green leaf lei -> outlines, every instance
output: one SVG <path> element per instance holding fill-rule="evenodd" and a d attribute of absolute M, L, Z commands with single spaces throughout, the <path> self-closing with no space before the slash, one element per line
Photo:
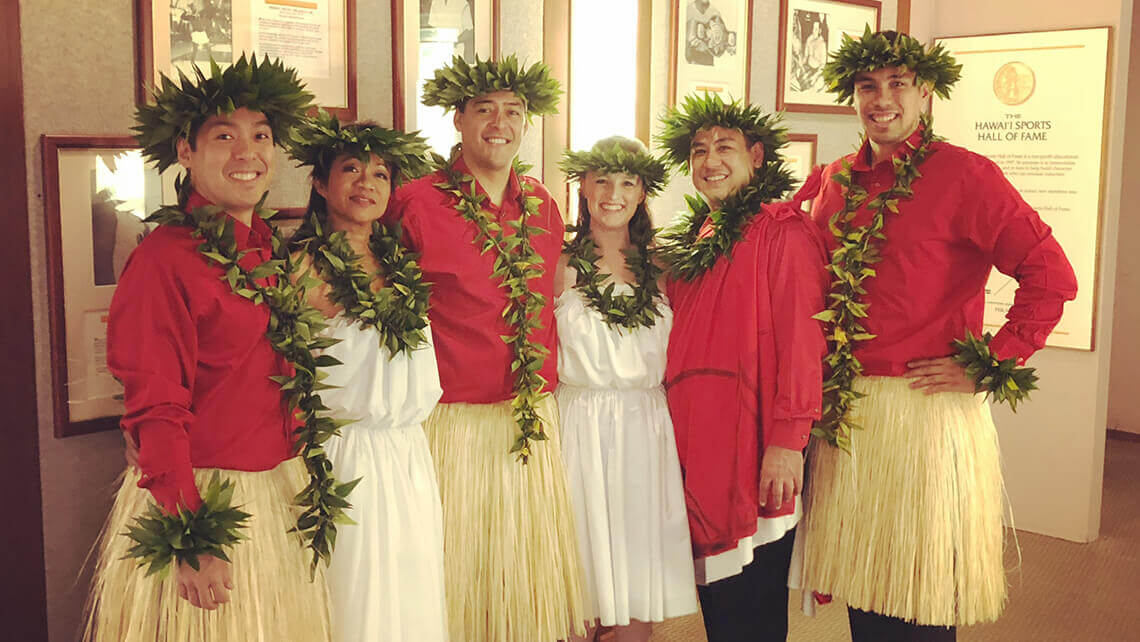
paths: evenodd
<path fill-rule="evenodd" d="M 789 190 L 792 184 L 790 172 L 780 163 L 765 162 L 749 183 L 726 198 L 714 212 L 704 200 L 690 195 L 686 195 L 689 211 L 682 215 L 679 221 L 665 231 L 658 252 L 672 275 L 687 281 L 694 280 L 714 265 L 720 257 L 730 255 L 734 246 L 742 237 L 744 228 L 764 204 L 779 198 Z M 696 238 L 706 218 L 712 218 L 715 233 L 709 238 Z"/>
<path fill-rule="evenodd" d="M 177 563 L 185 563 L 195 570 L 200 568 L 199 556 L 206 554 L 229 562 L 224 549 L 245 538 L 239 533 L 251 515 L 231 506 L 234 487 L 231 480 L 222 481 L 216 470 L 202 497 L 203 504 L 193 513 L 180 505 L 176 515 L 167 515 L 153 502 L 145 514 L 128 527 L 127 535 L 136 542 L 128 551 L 123 559 L 140 559 L 140 565 L 148 565 L 146 576 L 158 573 L 162 575 L 169 572 L 171 558 Z"/>
<path fill-rule="evenodd" d="M 556 113 L 559 98 L 563 93 L 557 80 L 551 78 L 549 66 L 542 62 L 537 62 L 525 68 L 513 53 L 499 60 L 476 58 L 474 63 L 469 63 L 460 56 L 454 56 L 451 64 L 436 69 L 434 76 L 424 82 L 422 104 L 426 106 L 440 106 L 447 110 L 460 108 L 472 99 L 500 91 L 511 91 L 524 100 L 528 121 L 534 116 Z"/>
<path fill-rule="evenodd" d="M 539 315 L 547 301 L 542 294 L 531 290 L 530 280 L 543 276 L 542 257 L 531 245 L 531 236 L 546 233 L 544 229 L 528 224 L 537 213 L 542 199 L 528 195 L 532 189 L 525 181 L 520 180 L 521 193 L 519 199 L 522 212 L 518 220 L 505 222 L 515 233 L 507 236 L 502 227 L 482 206 L 487 197 L 476 192 L 476 180 L 472 175 L 459 173 L 454 167 L 461 151 L 457 144 L 443 172 L 447 179 L 434 186 L 458 199 L 455 208 L 460 216 L 475 225 L 479 232 L 474 239 L 482 254 L 494 250 L 495 256 L 491 278 L 500 279 L 501 287 L 508 293 L 508 302 L 502 314 L 514 333 L 502 336 L 503 341 L 511 346 L 514 356 L 511 369 L 515 376 L 514 395 L 511 404 L 513 417 L 520 428 L 520 434 L 510 451 L 526 464 L 531 453 L 532 441 L 547 440 L 542 420 L 537 411 L 537 404 L 546 381 L 539 373 L 549 352 L 547 348 L 531 339 L 532 332 L 542 327 Z M 516 160 L 515 171 L 520 177 L 528 168 Z"/>
<path fill-rule="evenodd" d="M 422 272 L 417 262 L 418 254 L 408 251 L 400 242 L 400 227 L 398 223 L 392 226 L 374 220 L 369 240 L 369 249 L 379 263 L 379 275 L 387 285 L 373 293 L 371 287 L 374 277 L 360 267 L 362 258 L 352 249 L 344 232 L 329 233 L 324 217 L 315 211 L 310 213 L 292 241 L 293 245 L 308 253 L 317 272 L 329 286 L 328 300 L 344 309 L 345 315 L 357 321 L 365 328 L 373 328 L 377 331 L 381 345 L 387 347 L 391 356 L 412 351 L 426 344 L 426 333 L 430 286 L 423 281 Z"/>
<path fill-rule="evenodd" d="M 986 392 L 987 397 L 991 396 L 999 403 L 1006 402 L 1015 413 L 1018 403 L 1028 398 L 1030 391 L 1037 389 L 1037 378 L 1034 368 L 1018 367 L 1016 358 L 999 360 L 991 353 L 989 345 L 993 337 L 988 332 L 982 337 L 975 337 L 968 329 L 964 340 L 954 340 L 954 346 L 959 350 L 953 360 L 964 366 L 968 377 L 975 379 L 975 392 Z"/>
<path fill-rule="evenodd" d="M 868 24 L 861 38 L 856 39 L 844 32 L 839 49 L 829 57 L 821 72 L 830 92 L 837 94 L 836 102 L 850 104 L 853 100 L 856 75 L 861 72 L 869 72 L 888 67 L 902 67 L 914 72 L 916 76 L 916 84 L 927 84 L 939 97 L 948 98 L 953 85 L 959 81 L 962 68 L 941 44 L 933 45 L 929 50 L 918 40 L 904 33 L 895 33 L 891 39 L 883 32 L 872 32 Z"/>
<path fill-rule="evenodd" d="M 320 560 L 328 562 L 336 541 L 337 524 L 352 522 L 344 512 L 351 506 L 346 498 L 359 480 L 343 483 L 337 481 L 323 447 L 324 442 L 339 433 L 339 428 L 351 422 L 330 417 L 317 392 L 329 387 L 321 382 L 326 376 L 322 369 L 340 363 L 329 355 L 316 356 L 315 351 L 335 345 L 337 340 L 316 335 L 326 326 L 323 314 L 305 301 L 306 288 L 320 283 L 306 273 L 294 283 L 289 278 L 295 269 L 282 237 L 274 230 L 271 244 L 275 258 L 248 270 L 238 263 L 250 250 L 238 251 L 234 237 L 234 220 L 219 206 L 199 207 L 188 213 L 175 206 L 165 206 L 146 219 L 161 224 L 191 227 L 194 237 L 203 239 L 198 249 L 207 261 L 222 268 L 222 279 L 228 283 L 235 294 L 259 305 L 266 305 L 270 312 L 266 336 L 275 351 L 282 355 L 295 369 L 294 376 L 274 376 L 291 411 L 298 411 L 303 424 L 295 430 L 295 448 L 303 459 L 310 478 L 308 485 L 294 499 L 303 509 L 294 530 L 300 534 L 313 554 L 310 569 L 314 574 Z M 163 566 L 170 561 L 151 554 L 139 563 Z M 259 204 L 254 213 L 267 219 L 275 213 Z M 154 524 L 139 520 L 139 528 L 153 534 Z M 198 549 L 184 552 L 186 558 L 211 551 Z M 262 285 L 259 281 L 275 276 L 275 285 Z M 179 194 L 188 186 L 179 183 Z"/>
<path fill-rule="evenodd" d="M 661 314 L 658 308 L 660 293 L 658 281 L 663 269 L 656 264 L 654 259 L 656 252 L 650 245 L 652 237 L 635 243 L 623 251 L 626 265 L 634 276 L 633 293 L 614 295 L 615 284 L 611 283 L 603 289 L 603 284 L 606 279 L 597 266 L 598 255 L 595 244 L 586 230 L 568 224 L 567 231 L 576 234 L 572 239 L 564 243 L 563 251 L 569 258 L 569 264 L 577 273 L 576 286 L 583 294 L 591 307 L 599 312 L 608 326 L 629 328 L 652 327 Z"/>
<path fill-rule="evenodd" d="M 924 118 L 921 141 L 916 148 L 906 141 L 912 152 L 907 158 L 893 158 L 895 180 L 893 186 L 868 202 L 868 192 L 854 181 L 852 164 L 844 160 L 842 169 L 831 178 L 844 189 L 844 207 L 829 218 L 828 228 L 839 244 L 832 252 L 827 270 L 832 276 L 827 308 L 812 317 L 825 323 L 825 333 L 830 349 L 824 363 L 830 372 L 824 382 L 821 418 L 813 425 L 812 434 L 846 451 L 850 450 L 851 431 L 861 427 L 849 420 L 848 413 L 853 403 L 863 395 L 853 389 L 854 380 L 863 372 L 863 365 L 854 355 L 856 343 L 875 338 L 861 324 L 860 320 L 867 317 L 869 304 L 859 301 L 866 291 L 862 285 L 877 275 L 871 266 L 881 260 L 880 244 L 887 239 L 883 231 L 887 214 L 898 214 L 899 201 L 913 197 L 912 182 L 922 176 L 918 169 L 928 154 L 930 145 L 937 139 L 928 120 Z M 854 228 L 852 224 L 859 210 L 865 206 L 872 210 L 872 217 L 867 225 Z"/>

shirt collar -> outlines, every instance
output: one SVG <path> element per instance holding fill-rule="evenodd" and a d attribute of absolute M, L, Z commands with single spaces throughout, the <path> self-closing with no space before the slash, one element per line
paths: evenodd
<path fill-rule="evenodd" d="M 921 143 L 925 126 L 921 121 L 914 132 L 901 144 L 893 151 L 892 158 L 906 159 L 918 148 Z M 873 168 L 870 163 L 871 154 L 870 143 L 869 139 L 864 139 L 863 143 L 852 161 L 852 171 L 864 172 L 871 171 Z"/>
<path fill-rule="evenodd" d="M 504 204 L 510 202 L 517 202 L 521 191 L 520 179 L 512 166 L 502 201 L 498 206 L 494 205 L 483 187 L 476 178 L 475 182 L 476 193 L 485 197 L 487 197 L 483 204 L 483 208 L 493 211 L 497 211 Z M 457 173 L 463 174 L 472 175 L 461 154 L 455 161 L 454 167 Z"/>
<path fill-rule="evenodd" d="M 268 247 L 272 232 L 268 225 L 255 211 L 251 220 L 251 225 L 247 225 L 232 217 L 234 238 L 238 251 L 243 250 L 253 246 Z M 193 191 L 187 200 L 183 211 L 190 212 L 201 207 L 214 206 L 212 202 L 197 191 Z"/>

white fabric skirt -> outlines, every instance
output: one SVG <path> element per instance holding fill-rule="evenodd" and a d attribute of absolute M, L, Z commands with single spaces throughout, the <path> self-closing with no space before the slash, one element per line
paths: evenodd
<path fill-rule="evenodd" d="M 563 385 L 556 392 L 563 423 L 563 452 L 575 512 L 589 605 L 603 625 L 624 625 L 633 620 L 653 622 L 696 612 L 697 605 L 692 554 L 679 461 L 665 395 L 662 389 L 602 390 Z"/>
<path fill-rule="evenodd" d="M 443 572 L 443 530 L 441 505 L 435 470 L 422 426 L 376 429 L 364 424 L 352 424 L 343 428 L 341 437 L 330 440 L 326 447 L 339 482 L 362 478 L 348 499 L 354 506 L 348 513 L 357 525 L 341 525 L 328 575 L 331 596 L 334 639 L 339 642 L 376 641 L 436 642 L 448 640 Z"/>

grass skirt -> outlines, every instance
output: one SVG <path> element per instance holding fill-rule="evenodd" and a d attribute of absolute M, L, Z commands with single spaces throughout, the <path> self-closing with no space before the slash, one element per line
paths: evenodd
<path fill-rule="evenodd" d="M 814 438 L 809 447 L 804 520 L 804 586 L 846 601 L 850 606 L 927 625 L 960 626 L 995 620 L 1001 613 L 1007 592 L 1003 564 L 1002 484 L 998 440 L 988 405 L 980 394 L 942 393 L 930 395 L 908 388 L 909 380 L 893 377 L 866 377 L 856 380 L 855 389 L 867 395 L 855 403 L 851 419 L 863 429 L 854 431 L 850 455 Z"/>
<path fill-rule="evenodd" d="M 424 424 L 437 470 L 444 515 L 444 566 L 451 640 L 469 642 L 550 642 L 568 638 L 572 627 L 583 633 L 582 622 L 593 615 L 584 612 L 575 526 L 560 447 L 556 403 L 547 395 L 537 409 L 546 422 L 547 441 L 535 443 L 528 465 L 522 465 L 510 451 L 519 430 L 511 415 L 510 404 L 439 404 Z"/>
<path fill-rule="evenodd" d="M 298 536 L 286 532 L 295 525 L 293 498 L 308 482 L 302 460 L 291 458 L 270 471 L 256 472 L 221 470 L 221 476 L 234 482 L 233 504 L 252 515 L 243 534 L 247 537 L 229 551 L 235 588 L 230 592 L 230 602 L 213 611 L 203 610 L 178 597 L 174 569 L 147 577 L 135 560 L 122 559 L 133 542 L 123 534 L 129 524 L 153 502 L 149 491 L 138 488 L 139 472 L 132 467 L 125 474 L 102 534 L 83 640 L 90 642 L 269 642 L 293 641 L 322 642 L 330 639 L 328 600 L 323 567 L 319 568 L 315 581 L 309 581 L 309 555 Z M 216 469 L 194 469 L 199 488 L 204 488 Z"/>

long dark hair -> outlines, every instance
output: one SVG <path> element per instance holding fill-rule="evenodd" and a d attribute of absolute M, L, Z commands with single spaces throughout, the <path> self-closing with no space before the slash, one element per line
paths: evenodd
<path fill-rule="evenodd" d="M 653 227 L 651 218 L 647 208 L 647 196 L 638 205 L 628 224 L 630 243 L 636 246 L 647 245 L 652 237 Z M 598 141 L 593 147 L 594 150 L 605 149 L 612 149 L 614 145 L 618 145 L 628 153 L 649 153 L 644 144 L 637 140 L 619 136 L 611 136 Z M 586 198 L 580 184 L 579 190 L 577 226 L 579 230 L 576 239 L 583 234 L 589 234 L 591 218 Z M 642 180 L 643 192 L 645 187 L 643 178 Z"/>

